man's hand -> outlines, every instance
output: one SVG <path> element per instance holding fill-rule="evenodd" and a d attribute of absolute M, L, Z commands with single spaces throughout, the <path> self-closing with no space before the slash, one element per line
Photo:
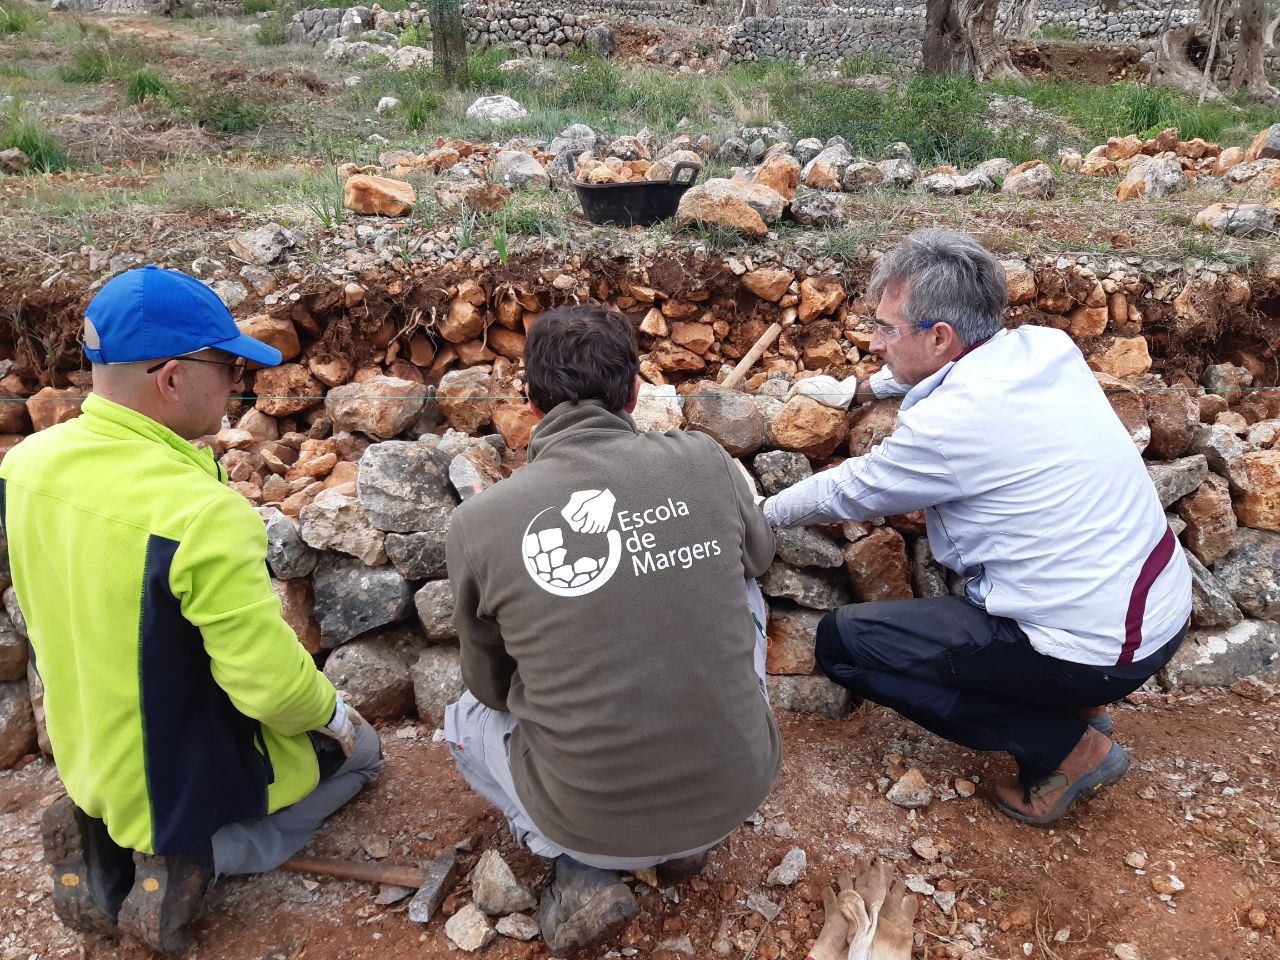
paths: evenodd
<path fill-rule="evenodd" d="M 852 376 L 840 381 L 826 374 L 803 378 L 793 386 L 792 394 L 802 394 L 828 406 L 848 410 L 859 393 L 859 384 L 857 378 Z"/>
<path fill-rule="evenodd" d="M 607 490 L 590 490 L 575 492 L 561 512 L 563 517 L 573 531 L 578 533 L 595 534 L 603 533 L 611 524 L 616 499 L 613 494 Z"/>
<path fill-rule="evenodd" d="M 336 700 L 334 713 L 328 724 L 316 731 L 337 740 L 345 756 L 350 757 L 354 750 L 359 727 L 367 723 L 356 710 L 350 706 L 339 696 Z"/>

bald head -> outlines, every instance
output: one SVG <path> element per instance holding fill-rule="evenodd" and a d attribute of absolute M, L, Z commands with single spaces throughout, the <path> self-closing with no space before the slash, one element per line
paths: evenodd
<path fill-rule="evenodd" d="M 106 365 L 93 364 L 93 392 L 106 399 L 139 412 L 188 440 L 216 433 L 220 428 L 227 404 L 234 391 L 241 386 L 242 377 L 236 358 L 214 349 L 206 349 L 186 357 Z"/>

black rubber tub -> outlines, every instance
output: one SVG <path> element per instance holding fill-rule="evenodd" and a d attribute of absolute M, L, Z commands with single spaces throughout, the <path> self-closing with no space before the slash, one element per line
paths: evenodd
<path fill-rule="evenodd" d="M 622 226 L 646 226 L 673 216 L 683 193 L 696 182 L 700 169 L 699 165 L 686 161 L 676 164 L 668 180 L 613 184 L 594 184 L 580 183 L 575 177 L 572 181 L 586 217 L 595 224 Z M 569 162 L 570 174 L 574 173 L 575 165 L 571 156 Z"/>

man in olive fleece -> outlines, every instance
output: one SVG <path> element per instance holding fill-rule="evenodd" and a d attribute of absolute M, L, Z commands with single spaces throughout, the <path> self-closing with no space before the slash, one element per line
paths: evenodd
<path fill-rule="evenodd" d="M 639 908 L 614 871 L 654 867 L 671 879 L 701 868 L 707 851 L 755 811 L 777 777 L 782 746 L 764 691 L 764 604 L 753 579 L 768 569 L 775 544 L 745 475 L 714 440 L 696 431 L 640 432 L 631 418 L 640 388 L 635 337 L 628 318 L 600 307 L 573 307 L 545 313 L 528 334 L 525 357 L 528 403 L 543 417 L 529 444 L 529 465 L 458 508 L 450 530 L 447 557 L 467 693 L 445 713 L 445 736 L 459 768 L 473 788 L 504 812 L 514 836 L 535 854 L 556 859 L 556 880 L 543 895 L 539 920 L 549 949 L 557 956 L 591 946 L 624 926 Z"/>

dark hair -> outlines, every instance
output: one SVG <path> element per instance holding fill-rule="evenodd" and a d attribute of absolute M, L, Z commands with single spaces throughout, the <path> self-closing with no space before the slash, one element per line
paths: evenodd
<path fill-rule="evenodd" d="M 539 316 L 528 333 L 524 353 L 527 396 L 540 411 L 547 412 L 566 401 L 599 400 L 611 411 L 623 410 L 631 401 L 639 365 L 636 339 L 630 320 L 618 311 L 597 304 L 556 308 Z"/>

